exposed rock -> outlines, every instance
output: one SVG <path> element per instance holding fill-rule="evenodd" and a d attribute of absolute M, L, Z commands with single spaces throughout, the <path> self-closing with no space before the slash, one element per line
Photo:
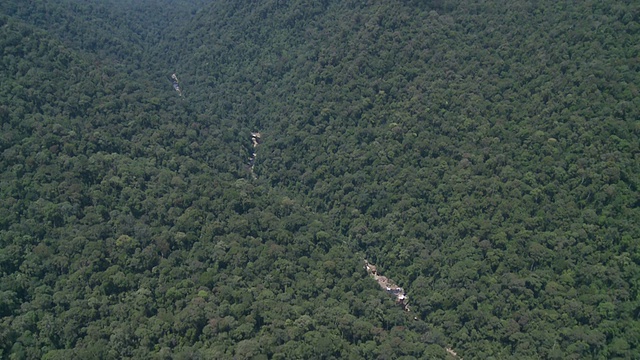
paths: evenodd
<path fill-rule="evenodd" d="M 251 173 L 253 178 L 254 178 L 255 180 L 256 176 L 253 171 L 257 154 L 257 150 L 256 150 L 261 141 L 261 134 L 258 132 L 252 132 L 251 134 L 251 138 L 254 150 L 248 160 L 249 160 L 249 164 Z"/>
<path fill-rule="evenodd" d="M 364 260 L 365 268 L 367 272 L 373 279 L 377 281 L 381 288 L 391 295 L 396 298 L 396 303 L 400 305 L 405 311 L 410 311 L 408 304 L 408 298 L 405 293 L 403 289 L 395 284 L 392 280 L 384 276 L 378 274 L 377 269 L 375 265 L 371 264 L 366 260 Z"/>
<path fill-rule="evenodd" d="M 447 347 L 447 348 L 444 349 L 448 352 L 446 353 L 448 353 L 454 357 L 458 358 L 458 354 L 452 349 Z"/>

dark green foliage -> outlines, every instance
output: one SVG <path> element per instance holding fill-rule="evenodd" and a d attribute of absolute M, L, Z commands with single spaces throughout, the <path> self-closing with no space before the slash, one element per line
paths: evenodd
<path fill-rule="evenodd" d="M 0 5 L 0 284 L 0 357 L 15 359 L 111 359 L 132 358 L 376 359 L 462 358 L 575 359 L 640 358 L 639 132 L 639 7 L 632 2 L 584 2 L 342 1 L 107 1 L 64 1 L 58 3 L 6 1 Z M 409 293 L 411 313 L 403 312 L 363 270 L 365 257 Z M 172 91 L 169 75 L 178 74 L 184 98 Z M 250 132 L 261 131 L 261 144 L 253 149 Z M 258 153 L 252 175 L 246 161 L 254 150 Z"/>

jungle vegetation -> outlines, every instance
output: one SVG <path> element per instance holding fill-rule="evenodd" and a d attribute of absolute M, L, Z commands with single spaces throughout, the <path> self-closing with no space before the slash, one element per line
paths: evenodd
<path fill-rule="evenodd" d="M 0 5 L 0 355 L 7 359 L 569 359 L 640 359 L 640 5 L 632 0 L 598 1 L 326 0 L 212 0 L 62 0 L 53 2 L 5 0 Z M 407 291 L 411 312 L 404 312 L 363 270 L 364 258 Z M 170 76 L 177 73 L 184 96 L 173 91 Z M 254 149 L 250 132 L 261 132 L 260 145 Z M 253 171 L 246 159 L 257 151 Z"/>

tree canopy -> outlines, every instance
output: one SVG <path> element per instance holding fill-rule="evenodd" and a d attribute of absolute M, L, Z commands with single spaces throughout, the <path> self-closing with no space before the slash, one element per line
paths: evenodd
<path fill-rule="evenodd" d="M 632 1 L 533 2 L 515 1 L 348 1 L 62 0 L 54 3 L 7 0 L 0 4 L 0 262 L 0 357 L 10 359 L 339 359 L 504 359 L 624 359 L 640 357 L 640 61 L 640 6 Z M 364 269 L 365 258 L 408 295 L 410 312 L 405 311 Z M 180 79 L 180 96 L 172 86 L 172 73 Z"/>

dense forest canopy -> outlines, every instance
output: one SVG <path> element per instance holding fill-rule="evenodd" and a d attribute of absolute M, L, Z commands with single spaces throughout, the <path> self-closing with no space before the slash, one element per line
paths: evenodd
<path fill-rule="evenodd" d="M 171 359 L 418 359 L 423 358 L 476 359 L 640 359 L 640 5 L 632 1 L 397 1 L 99 0 L 7 1 L 0 3 L 0 277 L 0 357 L 10 359 Z M 366 258 L 391 283 L 406 291 L 410 307 L 398 306 L 364 268 Z"/>

